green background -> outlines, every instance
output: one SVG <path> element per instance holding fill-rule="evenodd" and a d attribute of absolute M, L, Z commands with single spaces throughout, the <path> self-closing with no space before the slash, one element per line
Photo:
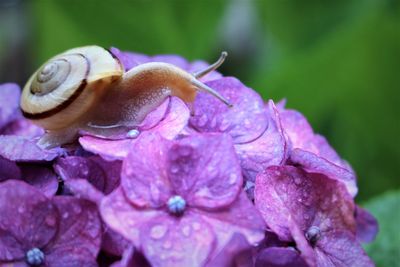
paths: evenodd
<path fill-rule="evenodd" d="M 360 191 L 356 201 L 368 204 L 377 215 L 388 214 L 379 211 L 380 195 L 400 188 L 399 166 L 400 162 L 400 102 L 400 0 L 370 0 L 366 1 L 346 0 L 327 1 L 317 0 L 258 0 L 229 0 L 166 1 L 144 0 L 127 1 L 57 0 L 17 1 L 5 0 L 0 6 L 0 82 L 15 81 L 22 85 L 29 75 L 46 59 L 71 47 L 94 44 L 151 54 L 179 54 L 190 60 L 199 59 L 214 60 L 223 49 L 229 52 L 228 60 L 221 70 L 224 74 L 236 76 L 246 84 L 261 93 L 265 99 L 271 98 L 277 101 L 286 97 L 288 107 L 297 109 L 305 114 L 316 131 L 326 136 L 335 149 L 351 163 L 358 175 Z M 378 244 L 370 249 L 379 266 L 387 266 L 379 255 L 385 251 L 399 262 L 400 252 L 399 243 L 391 243 L 392 250 Z M 393 198 L 393 212 L 398 214 L 400 210 L 399 198 Z"/>

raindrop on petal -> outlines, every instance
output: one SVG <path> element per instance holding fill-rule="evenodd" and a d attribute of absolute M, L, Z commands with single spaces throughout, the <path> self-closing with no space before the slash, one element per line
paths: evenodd
<path fill-rule="evenodd" d="M 167 227 L 163 225 L 155 225 L 157 226 L 153 226 L 151 230 L 150 235 L 153 239 L 160 239 L 164 237 L 167 231 Z"/>

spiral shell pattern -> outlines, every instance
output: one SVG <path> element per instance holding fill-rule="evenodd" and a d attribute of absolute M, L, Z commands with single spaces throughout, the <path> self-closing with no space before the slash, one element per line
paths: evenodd
<path fill-rule="evenodd" d="M 88 46 L 69 50 L 61 54 L 54 57 L 47 62 L 35 73 L 32 76 L 25 86 L 22 93 L 21 104 L 21 109 L 25 117 L 34 120 L 43 120 L 57 115 L 68 108 L 68 116 L 63 114 L 62 120 L 66 119 L 71 120 L 71 116 L 78 117 L 88 109 L 88 105 L 91 105 L 95 97 L 102 90 L 95 90 L 99 87 L 103 88 L 117 78 L 121 77 L 123 73 L 123 67 L 117 59 L 108 51 L 103 48 L 96 46 Z M 48 123 L 41 124 L 46 128 Z M 59 120 L 61 117 L 55 118 Z"/>

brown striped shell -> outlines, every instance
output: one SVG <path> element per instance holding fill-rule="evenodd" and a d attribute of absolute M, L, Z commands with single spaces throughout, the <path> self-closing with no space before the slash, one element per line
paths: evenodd
<path fill-rule="evenodd" d="M 122 77 L 124 71 L 122 65 L 110 52 L 99 46 L 87 46 L 69 50 L 54 57 L 48 61 L 36 72 L 31 77 L 23 89 L 20 105 L 24 116 L 32 120 L 37 124 L 48 130 L 55 130 L 67 127 L 83 116 L 104 92 L 107 87 L 114 81 Z"/>

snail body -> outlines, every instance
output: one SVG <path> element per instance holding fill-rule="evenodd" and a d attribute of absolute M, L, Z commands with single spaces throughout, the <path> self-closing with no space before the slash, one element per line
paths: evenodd
<path fill-rule="evenodd" d="M 201 90 L 210 93 L 226 104 L 230 105 L 226 99 L 215 91 L 199 81 L 198 79 L 220 66 L 227 54 L 223 52 L 220 59 L 206 69 L 194 74 L 189 73 L 171 64 L 158 62 L 145 63 L 125 72 L 123 66 L 116 57 L 107 50 L 98 46 L 87 46 L 72 49 L 53 57 L 34 73 L 28 81 L 23 90 L 20 105 L 24 116 L 45 129 L 46 133 L 39 141 L 39 145 L 46 147 L 55 147 L 72 141 L 76 136 L 78 131 L 82 130 L 105 136 L 113 134 L 119 129 L 127 129 L 136 127 L 147 115 L 164 101 L 167 96 L 176 96 L 189 104 L 194 101 L 197 91 Z"/>

